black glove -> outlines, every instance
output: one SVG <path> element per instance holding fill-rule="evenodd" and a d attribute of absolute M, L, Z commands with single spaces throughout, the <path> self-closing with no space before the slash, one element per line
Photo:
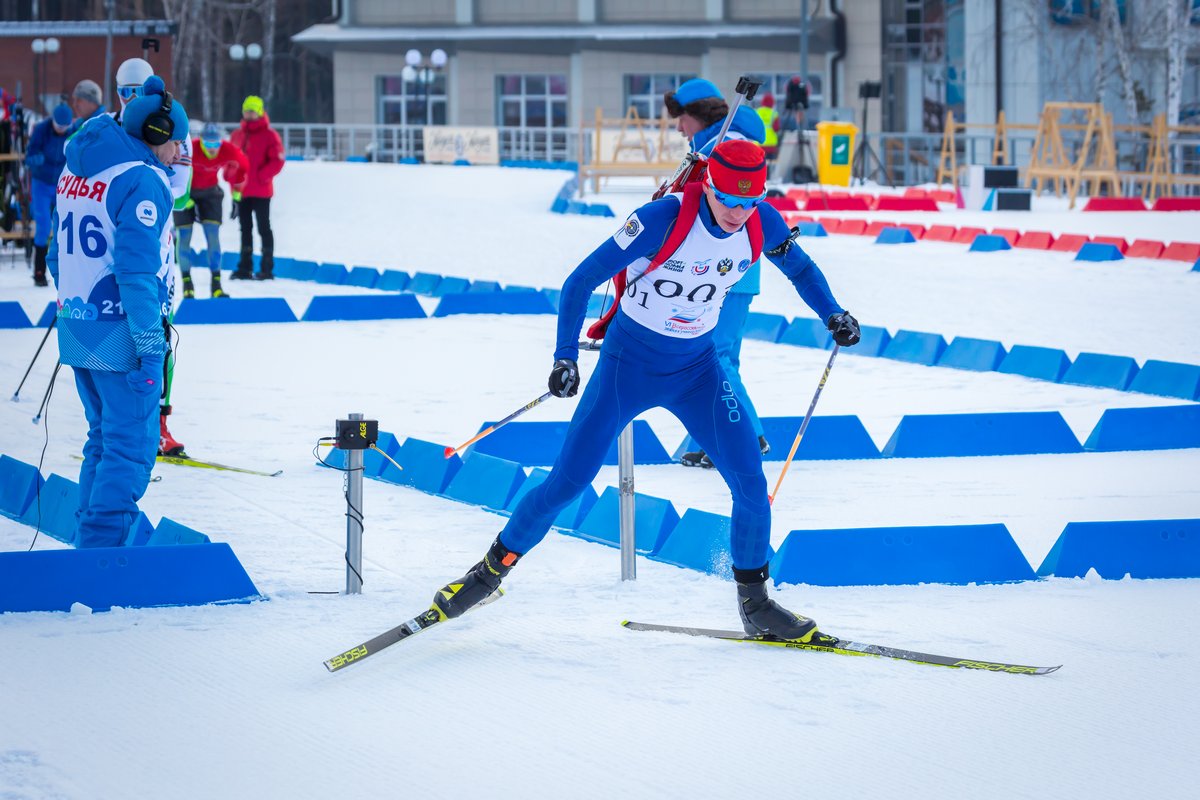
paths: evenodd
<path fill-rule="evenodd" d="M 576 361 L 571 359 L 558 359 L 553 366 L 548 383 L 549 390 L 556 396 L 562 398 L 575 396 L 578 390 L 580 379 Z"/>
<path fill-rule="evenodd" d="M 857 320 L 847 312 L 831 315 L 827 323 L 827 327 L 837 344 L 844 347 L 852 346 L 858 343 L 861 338 L 860 326 Z"/>
<path fill-rule="evenodd" d="M 239 211 L 240 201 L 237 199 L 233 199 L 231 205 L 231 214 L 230 219 L 235 220 L 239 219 Z"/>

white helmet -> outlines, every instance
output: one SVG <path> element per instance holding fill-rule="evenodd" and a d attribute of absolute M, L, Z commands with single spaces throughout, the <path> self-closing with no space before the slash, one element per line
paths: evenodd
<path fill-rule="evenodd" d="M 154 74 L 153 67 L 145 60 L 141 58 L 131 58 L 124 61 L 119 67 L 116 74 L 116 86 L 141 86 L 145 80 Z"/>

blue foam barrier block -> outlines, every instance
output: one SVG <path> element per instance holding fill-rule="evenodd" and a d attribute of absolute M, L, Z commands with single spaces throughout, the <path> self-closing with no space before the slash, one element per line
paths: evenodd
<path fill-rule="evenodd" d="M 81 603 L 96 611 L 104 611 L 116 606 L 128 608 L 195 605 L 224 602 L 247 602 L 259 598 L 260 594 L 227 543 L 211 543 L 179 546 L 93 548 L 82 550 L 48 550 L 0 553 L 0 612 L 69 611 L 73 603 Z"/>
<path fill-rule="evenodd" d="M 937 366 L 978 371 L 995 371 L 1007 355 L 1007 351 L 999 341 L 960 337 L 955 337 L 936 362 Z"/>
<path fill-rule="evenodd" d="M 1074 261 L 1102 262 L 1123 260 L 1124 256 L 1118 247 L 1112 244 L 1088 242 L 1081 246 L 1075 257 Z"/>
<path fill-rule="evenodd" d="M 497 292 L 501 290 L 501 286 L 497 281 L 487 280 L 481 280 L 473 282 L 468 291 L 475 293 Z"/>
<path fill-rule="evenodd" d="M 609 205 L 600 203 L 588 204 L 586 212 L 589 216 L 605 217 L 615 217 L 615 214 Z"/>
<path fill-rule="evenodd" d="M 1200 271 L 1200 259 L 1197 259 L 1197 260 L 1194 264 L 1191 271 Z"/>
<path fill-rule="evenodd" d="M 202 533 L 168 518 L 163 517 L 146 543 L 147 546 L 160 546 L 206 544 L 210 543 L 209 537 Z"/>
<path fill-rule="evenodd" d="M 372 267 L 360 266 L 355 266 L 350 271 L 344 285 L 356 286 L 363 288 L 372 289 L 377 286 L 381 276 L 380 271 Z"/>
<path fill-rule="evenodd" d="M 859 418 L 853 415 L 837 415 L 833 416 L 813 416 L 793 460 L 824 460 L 869 459 L 880 458 L 880 453 Z M 784 461 L 803 421 L 803 417 L 762 417 L 763 435 L 771 445 L 770 452 L 763 456 L 763 461 Z M 678 461 L 684 453 L 701 449 L 691 436 L 687 436 L 673 454 L 673 461 Z"/>
<path fill-rule="evenodd" d="M 910 229 L 903 227 L 888 227 L 882 229 L 875 240 L 875 244 L 895 244 L 913 243 L 917 242 Z"/>
<path fill-rule="evenodd" d="M 1084 449 L 1091 451 L 1130 451 L 1193 448 L 1200 448 L 1200 405 L 1111 409 L 1106 410 L 1084 444 Z"/>
<path fill-rule="evenodd" d="M 947 347 L 946 341 L 941 335 L 914 331 L 900 330 L 889 342 L 880 355 L 885 358 L 930 366 L 936 363 Z"/>
<path fill-rule="evenodd" d="M 395 270 L 385 270 L 376 285 L 375 288 L 380 290 L 398 292 L 407 290 L 411 282 L 411 278 L 406 272 Z"/>
<path fill-rule="evenodd" d="M 320 266 L 316 261 L 294 260 L 290 277 L 295 280 L 314 281 Z"/>
<path fill-rule="evenodd" d="M 557 289 L 541 289 L 542 294 L 546 296 L 557 313 L 559 309 L 561 294 L 561 290 Z"/>
<path fill-rule="evenodd" d="M 452 163 L 453 166 L 470 166 L 471 162 L 467 159 L 455 159 Z"/>
<path fill-rule="evenodd" d="M 853 355 L 868 356 L 878 356 L 882 354 L 891 340 L 891 334 L 884 328 L 876 326 L 864 325 L 861 329 L 861 342 L 845 350 Z"/>
<path fill-rule="evenodd" d="M 470 288 L 470 282 L 468 279 L 456 277 L 444 277 L 433 292 L 433 296 L 441 297 L 449 294 L 464 293 L 468 292 Z"/>
<path fill-rule="evenodd" d="M 634 493 L 635 513 L 635 550 L 644 553 L 656 553 L 680 519 L 673 505 L 666 499 Z M 619 489 L 608 486 L 573 534 L 588 540 L 616 547 L 620 547 L 619 514 Z"/>
<path fill-rule="evenodd" d="M 1200 578 L 1200 520 L 1195 519 L 1151 520 L 1098 522 L 1072 522 L 1067 525 L 1038 570 L 1039 576 L 1084 577 L 1092 568 L 1104 579 L 1120 580 L 1127 575 L 1133 578 Z"/>
<path fill-rule="evenodd" d="M 316 272 L 314 278 L 315 282 L 324 284 L 335 285 L 344 285 L 349 277 L 349 273 L 345 265 L 336 263 L 321 263 Z"/>
<path fill-rule="evenodd" d="M 677 525 L 670 531 L 662 545 L 652 559 L 657 561 L 730 579 L 733 575 L 732 557 L 730 543 L 731 521 L 729 517 L 688 508 Z"/>
<path fill-rule="evenodd" d="M 1020 375 L 1055 382 L 1059 382 L 1072 363 L 1065 352 L 1059 349 L 1021 345 L 1014 345 L 996 370 L 1002 373 Z"/>
<path fill-rule="evenodd" d="M 1058 411 L 1022 412 L 965 414 L 905 415 L 882 451 L 884 457 L 947 457 L 1069 453 L 1082 452 L 1082 446 Z"/>
<path fill-rule="evenodd" d="M 1132 357 L 1110 355 L 1084 352 L 1080 353 L 1061 378 L 1062 383 L 1092 386 L 1122 390 L 1127 389 L 1139 371 L 1136 361 Z"/>
<path fill-rule="evenodd" d="M 417 165 L 421 163 L 419 159 L 413 156 L 408 156 L 400 159 L 397 163 L 407 165 Z"/>
<path fill-rule="evenodd" d="M 799 235 L 803 237 L 828 237 L 828 232 L 820 222 L 811 222 L 801 221 L 796 226 L 799 231 Z"/>
<path fill-rule="evenodd" d="M 32 323 L 19 302 L 13 301 L 0 301 L 0 328 L 11 329 L 27 328 L 32 327 Z"/>
<path fill-rule="evenodd" d="M 554 464 L 560 452 L 570 423 L 566 421 L 544 422 L 515 422 L 505 425 L 472 446 L 472 452 L 480 452 L 517 462 L 526 466 L 542 466 Z M 673 462 L 646 421 L 639 419 L 633 421 L 634 455 L 636 464 L 667 464 Z M 615 438 L 608 448 L 603 464 L 608 465 L 617 465 L 617 444 Z M 479 429 L 483 430 L 494 423 L 485 422 Z"/>
<path fill-rule="evenodd" d="M 509 285 L 503 288 L 503 292 L 520 292 L 539 291 L 534 287 L 525 286 L 519 285 Z"/>
<path fill-rule="evenodd" d="M 1007 238 L 1003 236 L 990 234 L 977 234 L 969 248 L 969 252 L 994 252 L 1011 250 L 1012 248 Z"/>
<path fill-rule="evenodd" d="M 44 484 L 44 480 L 35 466 L 6 455 L 0 455 L 0 514 L 13 519 L 21 519 L 33 501 L 38 491 Z"/>
<path fill-rule="evenodd" d="M 138 547 L 146 545 L 154 532 L 154 527 L 144 513 L 139 511 L 138 515 L 133 524 L 127 532 L 123 544 L 126 547 Z M 75 546 L 80 546 L 78 541 Z"/>
<path fill-rule="evenodd" d="M 523 469 L 519 463 L 481 453 L 470 453 L 463 461 L 462 467 L 448 484 L 443 494 L 448 497 L 468 503 L 494 509 L 505 509 L 526 477 Z"/>
<path fill-rule="evenodd" d="M 280 276 L 280 269 L 294 270 L 295 264 L 295 259 L 284 257 L 277 257 L 274 259 L 273 272 L 276 276 Z"/>
<path fill-rule="evenodd" d="M 442 280 L 442 276 L 436 274 L 424 272 L 415 272 L 408 286 L 407 291 L 417 294 L 432 296 L 435 292 Z"/>
<path fill-rule="evenodd" d="M 569 200 L 565 212 L 569 214 L 587 214 L 587 204 L 583 202 L 575 200 Z"/>
<path fill-rule="evenodd" d="M 232 271 L 236 270 L 240 255 L 238 252 L 227 251 L 222 253 L 221 264 L 221 270 Z M 277 266 L 280 259 L 276 258 Z"/>
<path fill-rule="evenodd" d="M 408 319 L 425 319 L 426 314 L 413 294 L 395 293 L 390 294 L 339 295 L 333 296 L 314 296 L 302 318 L 303 321 L 359 320 Z"/>
<path fill-rule="evenodd" d="M 297 320 L 288 303 L 282 298 L 240 298 L 196 299 L 192 298 L 183 300 L 173 320 L 174 324 L 228 324 L 296 322 Z"/>
<path fill-rule="evenodd" d="M 789 533 L 771 562 L 770 572 L 777 584 L 803 584 L 829 586 L 937 583 L 950 584 L 1015 582 L 1035 579 L 1034 572 L 1003 523 L 979 525 L 929 526 L 881 528 L 794 530 Z"/>
<path fill-rule="evenodd" d="M 367 163 L 368 159 L 364 156 L 360 155 L 349 155 L 346 160 L 347 162 L 352 163 Z"/>
<path fill-rule="evenodd" d="M 747 316 L 743 329 L 743 337 L 776 343 L 788 326 L 787 319 L 781 315 L 750 312 Z"/>
<path fill-rule="evenodd" d="M 77 518 L 76 513 L 79 507 L 79 486 L 77 482 L 52 473 L 46 480 L 40 491 L 30 503 L 20 521 L 29 526 L 37 528 L 58 541 L 71 545 L 77 544 Z"/>
<path fill-rule="evenodd" d="M 463 461 L 459 456 L 454 455 L 447 459 L 445 455 L 445 446 L 411 437 L 406 439 L 393 456 L 403 469 L 398 470 L 395 465 L 387 462 L 378 476 L 382 480 L 400 485 L 409 486 L 431 494 L 442 494 L 450 482 L 462 467 Z"/>
<path fill-rule="evenodd" d="M 832 348 L 833 342 L 831 335 L 824 324 L 815 319 L 799 317 L 792 320 L 780 334 L 776 341 L 780 343 L 798 346 L 819 348 L 828 350 Z"/>
<path fill-rule="evenodd" d="M 613 297 L 610 292 L 607 296 L 601 293 L 594 293 L 589 299 L 586 315 L 589 318 L 599 318 L 613 303 Z"/>
<path fill-rule="evenodd" d="M 577 528 L 587 514 L 596 503 L 598 495 L 589 483 L 579 495 L 558 514 L 553 523 L 555 527 L 573 530 Z M 505 510 L 508 515 L 512 514 L 524 496 L 545 481 L 550 473 L 547 469 L 535 468 L 518 488 Z"/>
<path fill-rule="evenodd" d="M 1129 390 L 1150 394 L 1182 398 L 1190 400 L 1200 398 L 1200 366 L 1155 360 L 1147 360 L 1130 384 Z"/>
<path fill-rule="evenodd" d="M 551 212 L 561 214 L 566 213 L 569 202 L 565 197 L 559 196 L 554 200 L 550 209 Z"/>
<path fill-rule="evenodd" d="M 552 314 L 556 311 L 549 299 L 540 292 L 505 292 L 475 293 L 467 291 L 442 296 L 432 316 L 441 317 L 457 314 Z"/>
<path fill-rule="evenodd" d="M 57 314 L 57 301 L 50 301 L 43 311 L 36 324 L 37 327 L 47 327 Z"/>

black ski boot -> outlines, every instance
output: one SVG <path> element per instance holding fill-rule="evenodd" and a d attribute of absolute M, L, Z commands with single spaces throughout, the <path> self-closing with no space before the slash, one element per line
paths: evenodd
<path fill-rule="evenodd" d="M 236 270 L 230 276 L 230 280 L 249 280 L 253 279 L 253 268 L 252 251 L 248 250 L 242 250 L 239 259 Z"/>
<path fill-rule="evenodd" d="M 255 277 L 258 280 L 274 280 L 273 267 L 273 253 L 264 249 L 259 266 L 259 271 Z"/>
<path fill-rule="evenodd" d="M 685 466 L 692 467 L 699 467 L 707 469 L 713 469 L 714 465 L 708 455 L 702 450 L 692 452 L 688 452 L 682 455 L 680 459 L 680 463 Z M 761 455 L 765 455 L 769 453 L 771 448 L 764 436 L 759 436 L 758 441 Z"/>
<path fill-rule="evenodd" d="M 739 611 L 745 632 L 749 635 L 809 643 L 818 632 L 816 623 L 810 619 L 787 610 L 767 596 L 768 564 L 761 568 L 754 570 L 734 570 L 739 600 Z"/>
<path fill-rule="evenodd" d="M 458 617 L 496 591 L 502 581 L 522 555 L 507 549 L 497 537 L 482 560 L 472 567 L 464 577 L 443 587 L 436 593 L 432 606 L 442 620 Z"/>
<path fill-rule="evenodd" d="M 41 287 L 48 286 L 48 281 L 46 275 L 47 270 L 46 261 L 48 250 L 48 246 L 35 246 L 35 258 L 33 278 L 35 285 Z"/>
<path fill-rule="evenodd" d="M 211 298 L 223 298 L 228 296 L 222 288 L 221 282 L 221 278 L 219 270 L 214 270 L 212 275 L 211 288 Z"/>
<path fill-rule="evenodd" d="M 183 276 L 183 295 L 184 299 L 195 298 L 194 284 L 190 273 Z"/>

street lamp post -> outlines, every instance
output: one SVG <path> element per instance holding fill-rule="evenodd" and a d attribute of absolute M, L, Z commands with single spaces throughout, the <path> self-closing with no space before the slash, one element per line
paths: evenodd
<path fill-rule="evenodd" d="M 45 39 L 36 38 L 31 41 L 31 49 L 34 55 L 34 110 L 40 113 L 47 111 L 47 105 L 44 100 L 44 94 L 48 93 L 47 66 L 47 56 L 57 53 L 60 47 L 60 41 L 54 37 L 49 37 Z"/>
<path fill-rule="evenodd" d="M 411 49 L 406 52 L 405 58 L 406 64 L 401 73 L 405 83 L 415 83 L 419 89 L 417 98 L 421 108 L 421 125 L 431 124 L 429 112 L 429 104 L 431 93 L 430 86 L 436 75 L 446 67 L 448 56 L 444 49 L 433 49 L 427 61 L 419 50 Z M 406 124 L 414 124 L 408 117 L 406 107 L 405 118 Z"/>
<path fill-rule="evenodd" d="M 233 44 L 229 46 L 229 55 L 232 61 L 243 64 L 241 72 L 242 99 L 250 93 L 250 62 L 261 60 L 263 53 L 262 45 L 255 42 L 247 45 Z"/>

